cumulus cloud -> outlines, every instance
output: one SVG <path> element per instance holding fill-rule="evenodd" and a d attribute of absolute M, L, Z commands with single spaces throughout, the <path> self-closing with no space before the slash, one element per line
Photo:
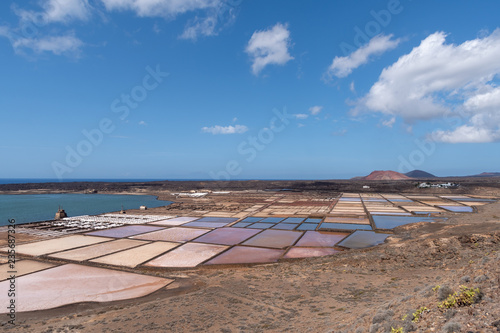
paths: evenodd
<path fill-rule="evenodd" d="M 107 10 L 127 10 L 135 12 L 139 17 L 172 17 L 187 12 L 202 9 L 213 8 L 217 6 L 221 3 L 221 0 L 102 0 Z"/>
<path fill-rule="evenodd" d="M 479 143 L 500 141 L 500 87 L 495 87 L 486 92 L 476 94 L 466 100 L 463 105 L 462 115 L 472 114 L 467 124 L 460 126 L 453 130 L 446 131 L 440 130 L 435 131 L 431 137 L 435 140 L 450 143 Z"/>
<path fill-rule="evenodd" d="M 435 140 L 452 143 L 463 142 L 488 142 L 500 140 L 500 92 L 495 83 L 500 71 L 500 28 L 491 34 L 456 45 L 446 43 L 446 33 L 440 32 L 431 34 L 409 53 L 401 57 L 393 64 L 383 70 L 377 82 L 371 87 L 369 92 L 357 102 L 356 106 L 351 112 L 355 115 L 364 111 L 381 113 L 387 115 L 402 117 L 408 124 L 420 120 L 440 118 L 459 117 L 467 124 L 462 124 L 454 129 L 435 131 L 432 135 Z"/>
<path fill-rule="evenodd" d="M 248 43 L 245 51 L 247 52 L 252 59 L 252 71 L 254 75 L 258 75 L 266 66 L 271 64 L 282 65 L 293 59 L 288 50 L 291 44 L 290 33 L 287 26 L 279 23 L 269 29 L 254 32 Z"/>
<path fill-rule="evenodd" d="M 313 106 L 309 108 L 309 112 L 310 111 L 312 115 L 316 115 L 320 113 L 323 108 L 323 106 Z"/>
<path fill-rule="evenodd" d="M 352 73 L 352 71 L 360 66 L 369 62 L 371 57 L 375 55 L 380 55 L 392 49 L 396 48 L 400 41 L 400 39 L 392 39 L 394 35 L 385 35 L 381 34 L 372 38 L 369 43 L 359 48 L 348 56 L 342 57 L 335 57 L 332 63 L 327 70 L 327 77 L 330 78 L 333 76 L 340 78 L 346 77 Z"/>
<path fill-rule="evenodd" d="M 212 135 L 225 134 L 240 134 L 244 133 L 248 131 L 248 127 L 243 125 L 226 126 L 222 126 L 216 125 L 217 126 L 208 127 L 204 127 L 202 128 L 202 132 L 207 133 L 214 134 Z"/>

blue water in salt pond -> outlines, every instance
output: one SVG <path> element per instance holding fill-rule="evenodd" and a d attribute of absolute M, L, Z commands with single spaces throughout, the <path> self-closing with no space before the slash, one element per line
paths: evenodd
<path fill-rule="evenodd" d="M 55 214 L 60 206 L 65 210 L 68 216 L 89 215 L 93 215 L 117 211 L 123 209 L 138 209 L 142 205 L 152 208 L 169 205 L 171 201 L 165 201 L 157 200 L 155 196 L 149 195 L 120 195 L 98 194 L 36 194 L 34 195 L 0 195 L 0 226 L 9 224 L 8 219 L 15 219 L 17 224 L 31 222 L 50 220 L 54 219 Z"/>

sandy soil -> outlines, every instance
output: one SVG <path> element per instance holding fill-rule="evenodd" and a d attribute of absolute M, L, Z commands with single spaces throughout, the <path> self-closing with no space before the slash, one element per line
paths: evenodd
<path fill-rule="evenodd" d="M 158 276 L 176 278 L 176 282 L 168 287 L 144 298 L 105 304 L 78 304 L 40 312 L 18 314 L 18 326 L 10 327 L 3 318 L 0 324 L 5 331 L 26 332 L 271 332 L 391 332 L 392 328 L 410 332 L 500 332 L 500 202 L 480 207 L 478 214 L 457 214 L 445 223 L 423 223 L 399 227 L 385 244 L 369 249 L 348 251 L 332 256 L 248 267 L 208 268 L 170 272 L 154 270 Z M 461 285 L 480 289 L 472 305 L 444 309 L 437 307 L 449 294 L 459 290 Z"/>

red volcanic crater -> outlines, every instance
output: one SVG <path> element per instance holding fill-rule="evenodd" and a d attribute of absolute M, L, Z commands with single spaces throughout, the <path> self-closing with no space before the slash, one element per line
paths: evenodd
<path fill-rule="evenodd" d="M 405 180 L 414 179 L 401 173 L 393 171 L 387 170 L 389 171 L 374 171 L 367 176 L 359 178 L 359 179 L 364 180 Z"/>

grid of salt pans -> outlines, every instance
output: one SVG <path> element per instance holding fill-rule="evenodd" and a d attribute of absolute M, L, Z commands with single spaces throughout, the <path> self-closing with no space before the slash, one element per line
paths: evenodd
<path fill-rule="evenodd" d="M 118 214 L 105 214 L 96 216 L 84 215 L 64 218 L 60 221 L 51 222 L 53 226 L 63 226 L 69 228 L 75 228 L 75 230 L 93 230 L 106 229 L 125 225 L 142 224 L 167 219 L 175 216 L 144 215 Z"/>
<path fill-rule="evenodd" d="M 385 213 L 390 214 L 404 214 L 407 212 L 402 209 L 392 204 L 392 203 L 381 197 L 378 198 L 369 200 L 367 200 L 363 199 L 363 201 L 367 211 L 371 214 Z"/>
<path fill-rule="evenodd" d="M 359 194 L 344 193 L 332 210 L 330 211 L 329 215 L 343 215 L 347 216 L 351 215 L 362 216 L 366 216 L 363 204 L 360 199 Z"/>

